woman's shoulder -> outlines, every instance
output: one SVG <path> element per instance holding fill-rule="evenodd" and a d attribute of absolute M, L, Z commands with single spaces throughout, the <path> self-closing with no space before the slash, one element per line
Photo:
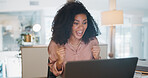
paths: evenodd
<path fill-rule="evenodd" d="M 49 54 L 55 53 L 58 48 L 58 44 L 55 43 L 55 41 L 51 40 L 48 46 L 48 50 Z"/>
<path fill-rule="evenodd" d="M 99 40 L 95 37 L 94 37 L 92 38 L 91 38 L 90 42 L 95 42 Z"/>
<path fill-rule="evenodd" d="M 50 45 L 58 45 L 54 42 L 56 41 L 51 40 L 49 44 Z"/>
<path fill-rule="evenodd" d="M 52 47 L 50 48 L 58 47 L 58 44 L 55 43 L 55 41 L 51 40 L 48 46 L 48 48 Z"/>
<path fill-rule="evenodd" d="M 89 43 L 93 45 L 99 45 L 98 39 L 95 37 L 93 37 L 90 41 Z"/>

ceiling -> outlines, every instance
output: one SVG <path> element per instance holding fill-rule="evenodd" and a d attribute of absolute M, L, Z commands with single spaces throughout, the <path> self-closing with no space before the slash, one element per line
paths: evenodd
<path fill-rule="evenodd" d="M 148 0 L 116 0 L 116 7 L 117 9 L 128 10 L 147 10 L 148 12 Z M 104 9 L 109 9 L 109 0 L 79 0 L 82 2 L 88 7 L 92 9 L 99 9 L 97 10 Z"/>
<path fill-rule="evenodd" d="M 124 12 L 124 14 L 131 14 L 134 15 L 132 14 L 140 16 L 148 17 L 148 0 L 116 0 L 116 9 L 119 10 L 123 10 Z M 90 10 L 105 11 L 109 10 L 109 0 L 79 0 Z"/>
<path fill-rule="evenodd" d="M 4 0 L 0 0 L 0 12 L 14 11 L 25 10 L 32 9 L 37 8 L 35 9 L 47 8 L 51 8 L 55 7 L 56 9 L 61 7 L 64 3 L 66 3 L 67 0 Z M 138 13 L 143 13 L 143 14 L 148 16 L 148 0 L 116 0 L 116 9 L 119 10 L 123 10 L 123 11 L 128 13 L 129 12 L 136 13 L 140 14 Z M 78 0 L 81 1 L 86 7 L 86 8 L 90 10 L 103 11 L 109 10 L 109 0 Z M 38 5 L 33 6 L 29 5 L 29 3 L 30 1 L 34 1 L 38 2 Z"/>
<path fill-rule="evenodd" d="M 34 1 L 39 2 L 39 6 L 44 7 L 57 7 L 65 3 L 67 0 L 0 0 L 0 8 L 1 6 L 0 10 L 6 7 L 7 9 L 6 5 L 7 6 L 12 6 L 13 9 L 13 6 L 19 5 L 18 6 L 22 7 L 21 4 L 26 5 L 28 5 L 30 1 Z M 148 0 L 116 0 L 116 7 L 117 9 L 130 10 L 148 10 Z M 78 0 L 81 1 L 87 8 L 95 10 L 108 10 L 109 8 L 109 0 Z M 8 7 L 10 8 L 12 8 L 10 7 Z M 11 5 L 12 4 L 14 5 Z"/>

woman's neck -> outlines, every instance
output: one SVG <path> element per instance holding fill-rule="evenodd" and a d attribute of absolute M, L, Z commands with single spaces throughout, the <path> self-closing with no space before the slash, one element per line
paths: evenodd
<path fill-rule="evenodd" d="M 82 39 L 70 38 L 69 39 L 69 43 L 75 46 L 78 46 L 80 44 L 81 40 Z"/>

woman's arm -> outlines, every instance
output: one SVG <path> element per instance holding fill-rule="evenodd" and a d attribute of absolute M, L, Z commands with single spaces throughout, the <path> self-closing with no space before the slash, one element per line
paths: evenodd
<path fill-rule="evenodd" d="M 50 63 L 48 64 L 50 67 L 50 71 L 53 72 L 54 75 L 57 76 L 61 75 L 63 71 L 63 67 L 61 64 L 61 66 L 56 62 L 58 62 L 58 58 L 57 53 L 56 53 L 58 49 L 58 45 L 53 41 L 51 41 L 48 47 L 48 51 Z M 57 68 L 58 68 L 58 69 L 57 70 Z M 60 70 L 59 71 L 59 69 L 60 69 Z"/>
<path fill-rule="evenodd" d="M 91 48 L 94 59 L 101 59 L 100 54 L 100 50 L 99 43 L 96 37 L 95 37 L 93 41 L 92 39 L 92 50 Z"/>

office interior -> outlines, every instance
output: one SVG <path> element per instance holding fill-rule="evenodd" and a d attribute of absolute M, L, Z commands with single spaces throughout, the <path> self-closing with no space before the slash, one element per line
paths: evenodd
<path fill-rule="evenodd" d="M 25 51 L 29 51 L 30 54 L 32 58 L 25 57 L 25 55 L 24 56 L 24 58 L 32 59 L 33 58 L 35 54 L 32 52 L 38 50 L 39 48 L 43 48 L 43 50 L 46 50 L 49 43 L 51 39 L 52 33 L 51 29 L 52 27 L 52 22 L 55 15 L 57 11 L 61 6 L 68 1 L 74 1 L 72 0 L 0 0 L 0 78 L 22 78 L 23 69 L 22 56 L 22 50 L 23 50 L 25 54 Z M 114 50 L 113 58 L 118 58 L 137 57 L 139 58 L 138 63 L 138 65 L 146 67 L 147 70 L 148 68 L 148 4 L 148 0 L 115 0 L 116 2 L 116 10 L 122 10 L 123 12 L 123 24 L 122 24 L 118 26 L 115 25 Z M 106 59 L 110 59 L 109 55 L 110 51 L 110 41 L 110 26 L 106 26 L 101 24 L 101 13 L 110 10 L 109 5 L 110 0 L 78 0 L 83 3 L 94 18 L 98 25 L 101 32 L 101 35 L 97 36 L 100 45 L 104 46 L 106 47 L 102 49 L 105 55 L 101 58 Z M 47 57 L 48 57 L 48 53 L 43 54 Z M 29 50 L 24 50 L 24 49 L 29 48 Z M 37 59 L 36 62 L 38 61 Z M 25 64 L 27 63 L 26 61 Z M 46 72 L 45 75 L 47 74 Z"/>

